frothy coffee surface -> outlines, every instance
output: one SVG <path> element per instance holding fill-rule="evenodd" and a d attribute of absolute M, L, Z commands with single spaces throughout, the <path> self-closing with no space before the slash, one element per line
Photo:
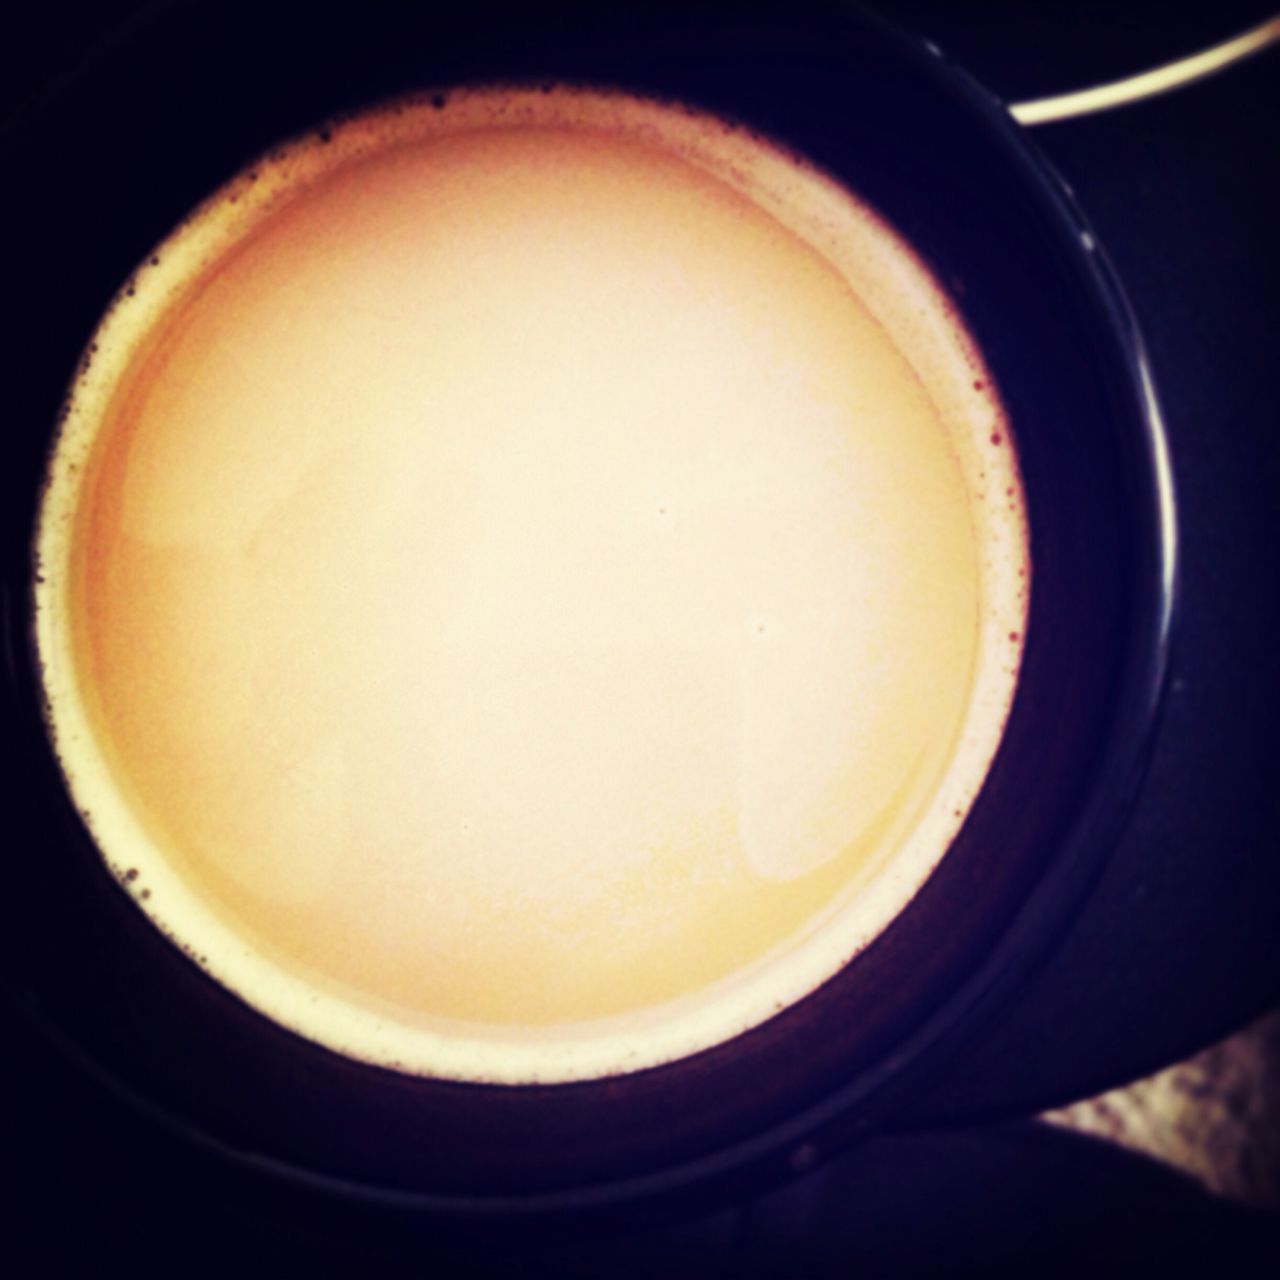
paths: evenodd
<path fill-rule="evenodd" d="M 1021 490 L 1005 423 L 977 354 L 934 284 L 904 245 L 846 191 L 769 144 L 706 117 L 630 97 L 566 90 L 479 90 L 373 112 L 270 156 L 207 204 L 140 272 L 99 329 L 94 356 L 74 389 L 51 471 L 38 542 L 37 634 L 60 761 L 106 861 L 152 919 L 234 992 L 286 1025 L 341 1052 L 414 1072 L 487 1080 L 566 1079 L 632 1069 L 693 1052 L 759 1022 L 829 977 L 903 907 L 940 859 L 984 778 L 1012 698 L 1024 627 L 1027 561 Z"/>

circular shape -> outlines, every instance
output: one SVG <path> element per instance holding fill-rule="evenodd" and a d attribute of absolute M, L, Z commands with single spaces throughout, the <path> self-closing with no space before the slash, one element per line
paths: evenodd
<path fill-rule="evenodd" d="M 999 108 L 927 51 L 843 6 L 799 5 L 780 18 L 735 4 L 625 6 L 606 15 L 572 4 L 441 12 L 394 8 L 376 23 L 333 20 L 314 8 L 296 25 L 286 6 L 201 26 L 186 5 L 116 58 L 101 84 L 130 84 L 128 99 L 89 92 L 31 130 L 11 166 L 19 191 L 44 193 L 10 211 L 14 241 L 30 247 L 13 269 L 13 304 L 27 320 L 9 383 L 3 578 L 14 632 L 11 724 L 17 732 L 9 809 L 40 844 L 14 865 L 5 910 L 6 971 L 105 1073 L 223 1151 L 337 1190 L 458 1214 L 545 1212 L 689 1194 L 697 1184 L 781 1173 L 799 1141 L 821 1149 L 891 1111 L 926 1073 L 944 1070 L 949 1047 L 999 1013 L 1002 997 L 1042 958 L 1120 829 L 1141 764 L 1163 672 L 1173 553 L 1167 461 L 1126 315 L 1076 212 Z M 322 118 L 425 86 L 531 82 L 610 86 L 635 96 L 680 102 L 779 140 L 862 197 L 914 248 L 956 302 L 1001 392 L 1023 471 L 1035 581 L 1017 693 L 991 772 L 945 858 L 894 922 L 833 979 L 755 1030 L 682 1061 L 622 1076 L 546 1087 L 467 1084 L 382 1071 L 321 1050 L 252 1013 L 157 936 L 109 875 L 69 805 L 45 741 L 36 665 L 20 634 L 29 615 L 30 540 L 52 423 L 76 355 L 122 278 L 184 214 L 264 148 Z M 200 48 L 199 70 L 177 90 L 159 76 L 177 48 Z M 84 235 L 86 191 L 92 191 L 92 236 Z"/>
<path fill-rule="evenodd" d="M 116 876 L 157 924 L 236 994 L 307 1037 L 360 1058 L 426 1075 L 516 1083 L 610 1075 L 688 1055 L 758 1024 L 841 969 L 916 893 L 960 826 L 994 754 L 1016 683 L 1028 583 L 1021 481 L 985 371 L 939 290 L 896 238 L 839 187 L 764 143 L 706 117 L 634 98 L 542 89 L 436 94 L 353 120 L 256 163 L 159 250 L 118 299 L 65 413 L 37 540 L 37 632 L 55 741 L 74 794 Z"/>

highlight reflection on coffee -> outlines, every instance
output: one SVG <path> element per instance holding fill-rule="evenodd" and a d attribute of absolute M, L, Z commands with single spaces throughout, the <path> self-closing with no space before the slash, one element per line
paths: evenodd
<path fill-rule="evenodd" d="M 1020 659 L 1028 570 L 1022 491 L 1004 417 L 966 332 L 909 249 L 848 192 L 769 143 L 690 111 L 600 91 L 491 89 L 395 105 L 285 149 L 233 182 L 164 245 L 103 322 L 56 447 L 38 536 L 37 633 L 54 738 L 72 792 L 106 861 L 152 919 L 232 991 L 286 1026 L 343 1053 L 427 1075 L 513 1081 L 581 1078 L 652 1065 L 730 1038 L 821 984 L 900 911 L 943 855 L 983 781 L 1007 715 Z"/>

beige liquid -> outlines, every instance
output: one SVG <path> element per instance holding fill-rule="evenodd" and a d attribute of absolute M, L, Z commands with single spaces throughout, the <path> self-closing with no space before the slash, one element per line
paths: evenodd
<path fill-rule="evenodd" d="M 704 118 L 633 99 L 569 91 L 472 93 L 373 115 L 268 160 L 213 201 L 170 241 L 106 320 L 63 427 L 40 528 L 37 628 L 59 757 L 105 857 L 150 916 L 232 990 L 287 1025 L 342 1052 L 420 1072 L 486 1080 L 566 1079 L 646 1066 L 724 1039 L 811 990 L 886 925 L 936 864 L 986 774 L 1016 680 L 1028 568 L 1020 486 L 1003 419 L 970 342 L 911 253 L 847 193 L 770 146 Z"/>

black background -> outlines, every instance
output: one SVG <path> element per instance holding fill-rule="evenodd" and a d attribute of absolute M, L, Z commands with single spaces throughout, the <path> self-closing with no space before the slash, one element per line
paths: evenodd
<path fill-rule="evenodd" d="M 1173 447 L 1183 542 L 1183 596 L 1169 694 L 1154 760 L 1132 825 L 1072 933 L 996 1035 L 940 1079 L 907 1119 L 915 1135 L 888 1136 L 750 1208 L 643 1239 L 530 1248 L 495 1258 L 470 1243 L 444 1251 L 410 1221 L 381 1222 L 234 1174 L 182 1148 L 85 1083 L 54 1047 L 32 1039 L 4 1054 L 6 1159 L 19 1192 L 7 1203 L 4 1246 L 20 1269 L 221 1271 L 427 1264 L 436 1274 L 533 1269 L 543 1274 L 608 1275 L 750 1267 L 790 1274 L 964 1270 L 970 1264 L 1118 1270 L 1141 1264 L 1227 1275 L 1258 1265 L 1273 1228 L 1215 1205 L 1160 1171 L 1015 1119 L 1112 1086 L 1179 1059 L 1280 1003 L 1280 781 L 1273 726 L 1280 702 L 1280 364 L 1277 360 L 1280 202 L 1280 50 L 1203 83 L 1124 111 L 1038 128 L 1035 139 L 1073 188 L 1125 286 L 1148 344 Z M 942 0 L 885 0 L 877 7 L 931 38 L 989 88 L 1012 101 L 1043 96 L 1133 72 L 1215 42 L 1267 16 L 1267 3 L 946 3 Z M 125 0 L 88 6 L 53 2 L 8 14 L 0 39 L 0 112 L 16 122 L 140 5 Z"/>

